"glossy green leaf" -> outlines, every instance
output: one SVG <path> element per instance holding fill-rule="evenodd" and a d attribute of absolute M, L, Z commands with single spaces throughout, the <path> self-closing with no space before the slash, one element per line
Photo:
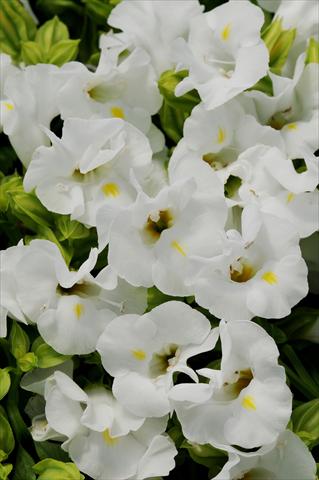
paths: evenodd
<path fill-rule="evenodd" d="M 9 337 L 10 346 L 10 350 L 14 357 L 18 359 L 25 355 L 29 351 L 30 342 L 28 336 L 16 321 L 12 322 L 12 326 Z"/>
<path fill-rule="evenodd" d="M 2 450 L 8 457 L 11 452 L 12 452 L 14 448 L 15 442 L 12 430 L 8 420 L 7 419 L 1 411 L 0 413 L 0 450 Z"/>
<path fill-rule="evenodd" d="M 10 368 L 3 368 L 5 369 L 0 369 L 0 400 L 2 400 L 9 390 L 10 388 L 11 382 L 10 373 L 9 375 Z"/>
<path fill-rule="evenodd" d="M 85 478 L 79 471 L 75 464 L 69 462 L 67 463 L 62 462 L 52 459 L 44 459 L 33 466 L 33 470 L 39 475 L 37 480 L 81 480 Z"/>

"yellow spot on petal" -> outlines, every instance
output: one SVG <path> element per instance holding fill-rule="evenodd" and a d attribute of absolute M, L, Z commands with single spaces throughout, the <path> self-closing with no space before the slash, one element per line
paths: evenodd
<path fill-rule="evenodd" d="M 110 435 L 109 429 L 107 429 L 102 432 L 102 435 L 105 442 L 108 446 L 113 446 L 117 444 L 119 440 L 118 438 L 115 438 Z"/>
<path fill-rule="evenodd" d="M 294 199 L 295 195 L 293 193 L 289 192 L 287 195 L 287 203 L 289 203 Z"/>
<path fill-rule="evenodd" d="M 79 303 L 75 304 L 73 308 L 74 310 L 74 312 L 78 319 L 79 319 L 82 314 L 83 314 L 84 310 L 84 305 Z"/>
<path fill-rule="evenodd" d="M 102 190 L 105 196 L 109 196 L 116 197 L 120 194 L 120 190 L 117 184 L 113 183 L 107 183 L 102 186 Z"/>
<path fill-rule="evenodd" d="M 224 142 L 226 134 L 225 136 L 225 130 L 223 128 L 219 127 L 218 132 L 217 140 L 218 144 L 222 144 Z"/>
<path fill-rule="evenodd" d="M 136 359 L 140 361 L 141 361 L 145 360 L 146 356 L 146 352 L 144 350 L 138 349 L 136 350 L 132 350 L 132 354 L 135 358 Z"/>
<path fill-rule="evenodd" d="M 269 272 L 265 272 L 262 276 L 262 279 L 266 282 L 271 285 L 274 285 L 278 283 L 278 278 L 276 274 L 274 272 L 268 271 Z"/>
<path fill-rule="evenodd" d="M 223 29 L 221 33 L 221 38 L 223 41 L 227 41 L 229 38 L 231 29 L 231 25 L 229 22 Z"/>
<path fill-rule="evenodd" d="M 298 127 L 296 123 L 289 123 L 291 124 L 287 124 L 286 127 L 287 129 L 292 130 L 297 130 Z"/>
<path fill-rule="evenodd" d="M 115 106 L 111 108 L 111 113 L 113 117 L 124 119 L 125 117 L 124 110 L 120 107 Z"/>
<path fill-rule="evenodd" d="M 12 110 L 14 109 L 14 105 L 8 102 L 4 102 L 4 106 L 8 109 L 6 110 Z"/>
<path fill-rule="evenodd" d="M 243 399 L 241 403 L 244 408 L 248 410 L 256 410 L 256 405 L 252 396 L 248 395 L 246 395 Z"/>
<path fill-rule="evenodd" d="M 185 251 L 179 243 L 175 240 L 171 243 L 172 248 L 176 249 L 181 255 L 186 256 L 186 252 Z"/>

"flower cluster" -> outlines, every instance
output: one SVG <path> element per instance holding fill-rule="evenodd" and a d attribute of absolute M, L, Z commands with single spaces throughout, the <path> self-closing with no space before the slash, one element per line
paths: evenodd
<path fill-rule="evenodd" d="M 0 336 L 7 336 L 7 317 L 22 324 L 21 331 L 38 330 L 41 342 L 63 359 L 41 370 L 36 355 L 38 344 L 19 364 L 25 373 L 20 386 L 33 393 L 31 433 L 36 442 L 51 440 L 59 442 L 80 471 L 96 480 L 141 480 L 170 475 L 181 443 L 174 434 L 177 430 L 195 456 L 219 459 L 219 470 L 210 469 L 210 479 L 315 480 L 315 462 L 303 441 L 287 427 L 293 411 L 292 393 L 286 382 L 286 371 L 278 359 L 280 353 L 266 321 L 285 317 L 308 293 L 308 267 L 299 243 L 319 230 L 318 160 L 315 153 L 319 146 L 319 68 L 317 35 L 318 4 L 310 0 L 244 0 L 231 0 L 206 12 L 198 0 L 124 0 L 114 7 L 107 20 L 110 30 L 100 37 L 100 55 L 96 66 L 72 60 L 58 66 L 49 63 L 17 64 L 6 53 L 1 54 L 1 128 L 23 165 L 23 194 L 39 203 L 49 217 L 33 237 L 29 235 L 1 252 Z M 82 358 L 89 358 L 101 377 L 96 382 L 85 382 L 76 370 Z M 60 237 L 49 227 L 51 221 L 67 222 L 72 231 Z M 76 251 L 86 242 L 84 257 Z"/>

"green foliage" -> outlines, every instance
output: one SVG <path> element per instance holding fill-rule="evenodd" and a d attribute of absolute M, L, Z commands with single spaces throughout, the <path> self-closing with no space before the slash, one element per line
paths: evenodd
<path fill-rule="evenodd" d="M 66 463 L 52 459 L 44 459 L 33 466 L 33 469 L 38 476 L 37 479 L 40 480 L 83 480 L 84 477 L 73 463 Z"/>
<path fill-rule="evenodd" d="M 76 58 L 78 53 L 78 47 L 80 40 L 71 40 L 69 37 L 68 27 L 55 16 L 53 19 L 49 20 L 40 27 L 37 31 L 34 41 L 22 42 L 21 57 L 23 62 L 27 64 L 47 63 L 59 66 Z"/>
<path fill-rule="evenodd" d="M 32 468 L 35 462 L 29 453 L 20 445 L 19 445 L 15 462 L 14 467 L 12 480 L 37 480 Z"/>
<path fill-rule="evenodd" d="M 35 356 L 37 360 L 37 366 L 40 368 L 46 368 L 53 367 L 59 365 L 63 363 L 71 357 L 66 355 L 63 355 L 57 352 L 51 347 L 47 344 L 44 341 L 40 336 L 34 342 L 32 346 L 32 352 Z"/>
<path fill-rule="evenodd" d="M 306 64 L 313 63 L 319 63 L 319 43 L 316 39 L 312 37 L 309 41 L 308 47 L 306 51 L 306 57 L 305 62 Z"/>
<path fill-rule="evenodd" d="M 21 51 L 23 42 L 32 41 L 36 34 L 36 25 L 33 19 L 18 0 L 6 0 L 1 3 L 0 30 L 0 51 L 9 54 L 14 61 L 20 61 L 21 57 Z"/>
<path fill-rule="evenodd" d="M 175 97 L 175 89 L 179 82 L 188 75 L 188 71 L 184 70 L 175 73 L 172 69 L 167 71 L 163 72 L 158 82 L 158 86 L 163 98 L 163 104 L 160 113 L 160 119 L 162 128 L 168 137 L 176 143 L 179 141 L 183 134 L 183 126 L 185 121 L 188 117 L 193 109 L 200 101 L 198 93 L 194 90 L 191 91 L 180 97 Z"/>
<path fill-rule="evenodd" d="M 9 422 L 5 415 L 5 414 L 2 408 L 0 411 L 0 448 L 2 460 L 6 459 L 10 454 L 13 450 L 15 445 L 15 442 L 12 430 Z"/>
<path fill-rule="evenodd" d="M 10 373 L 9 375 L 10 367 L 9 367 L 2 369 L 0 367 L 0 400 L 2 400 L 8 392 L 10 388 L 11 382 Z"/>
<path fill-rule="evenodd" d="M 17 361 L 22 357 L 29 351 L 30 341 L 28 336 L 17 322 L 13 322 L 9 337 L 10 351 Z"/>
<path fill-rule="evenodd" d="M 292 428 L 295 433 L 299 436 L 310 449 L 314 448 L 315 446 L 319 444 L 319 398 L 313 400 L 303 404 L 294 409 L 291 420 L 292 422 Z"/>
<path fill-rule="evenodd" d="M 11 473 L 13 466 L 12 464 L 1 464 L 0 462 L 0 480 L 5 480 L 9 479 L 9 474 Z"/>
<path fill-rule="evenodd" d="M 296 29 L 283 30 L 282 25 L 282 19 L 277 18 L 262 32 L 262 38 L 266 45 L 269 51 L 269 63 L 270 69 L 273 73 L 280 74 L 284 65 L 285 65 L 290 50 L 294 42 L 296 34 Z"/>

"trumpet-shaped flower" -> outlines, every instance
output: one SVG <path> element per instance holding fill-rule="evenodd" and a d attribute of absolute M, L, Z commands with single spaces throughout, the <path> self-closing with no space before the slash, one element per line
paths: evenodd
<path fill-rule="evenodd" d="M 182 3 L 178 0 L 147 2 L 141 0 L 127 1 L 127 0 L 117 5 L 112 11 L 108 19 L 108 23 L 113 27 L 120 29 L 130 38 L 133 45 L 144 49 L 150 55 L 152 64 L 158 76 L 166 70 L 173 68 L 174 64 L 172 56 L 172 42 L 181 36 L 187 40 L 191 19 L 201 14 L 203 8 L 197 0 L 190 0 Z"/>
<path fill-rule="evenodd" d="M 48 210 L 63 214 L 68 214 L 86 224 L 95 225 L 97 209 L 105 203 L 116 209 L 123 205 L 129 204 L 135 199 L 136 193 L 130 181 L 131 169 L 140 180 L 147 172 L 151 165 L 151 157 L 152 153 L 147 138 L 136 128 L 119 118 L 113 119 L 67 119 L 64 124 L 62 139 L 58 138 L 51 132 L 46 132 L 52 141 L 52 147 L 40 147 L 35 153 L 24 179 L 24 187 L 28 192 L 34 188 L 38 197 Z"/>
<path fill-rule="evenodd" d="M 299 238 L 293 225 L 272 215 L 263 213 L 251 205 L 243 211 L 242 218 L 241 235 L 235 230 L 229 230 L 227 234 L 230 248 L 224 255 L 224 261 L 220 261 L 218 265 L 212 260 L 212 265 L 205 265 L 196 277 L 194 276 L 192 285 L 197 303 L 211 311 L 216 317 L 228 320 L 244 319 L 248 320 L 257 315 L 266 318 L 280 318 L 289 314 L 292 306 L 299 302 L 308 292 L 307 273 L 307 266 L 302 258 L 298 243 Z"/>
<path fill-rule="evenodd" d="M 63 446 L 79 469 L 96 480 L 104 480 L 108 478 L 115 480 L 142 480 L 153 476 L 167 475 L 174 466 L 174 458 L 177 452 L 173 443 L 164 433 L 168 418 L 151 419 L 147 420 L 132 414 L 123 408 L 114 398 L 111 393 L 103 387 L 94 387 L 86 392 L 79 388 L 76 383 L 63 373 L 57 372 L 46 381 L 45 397 L 46 403 L 45 412 L 49 426 L 59 433 L 65 436 L 66 441 Z"/>
<path fill-rule="evenodd" d="M 254 478 L 262 480 L 266 480 L 274 478 L 277 480 L 315 480 L 316 465 L 313 457 L 301 439 L 290 430 L 287 430 L 279 436 L 277 441 L 272 445 L 272 449 L 264 453 L 258 452 L 258 454 L 250 457 L 244 457 L 230 452 L 228 463 L 227 462 L 220 473 L 211 480 L 234 480 Z"/>
<path fill-rule="evenodd" d="M 270 73 L 272 81 L 274 95 L 271 97 L 262 92 L 255 91 L 247 92 L 243 95 L 254 102 L 258 119 L 263 124 L 271 126 L 275 130 L 279 131 L 285 143 L 287 153 L 295 158 L 299 156 L 303 159 L 305 154 L 309 156 L 308 151 L 314 152 L 318 148 L 319 144 L 318 131 L 319 133 L 318 119 L 319 97 L 317 85 L 319 80 L 319 65 L 315 63 L 310 63 L 305 66 L 305 55 L 301 54 L 297 61 L 294 73 L 293 78 L 284 77 Z"/>
<path fill-rule="evenodd" d="M 296 168 L 301 160 L 287 158 L 286 154 L 276 148 L 261 148 L 257 147 L 243 153 L 238 161 L 238 173 L 238 177 L 241 177 L 241 185 L 238 190 L 238 199 L 240 204 L 246 205 L 250 203 L 256 203 L 262 211 L 276 216 L 280 219 L 289 221 L 295 228 L 301 238 L 309 236 L 319 228 L 319 214 L 318 210 L 319 200 L 319 193 L 316 188 L 318 179 L 318 162 L 311 160 L 300 165 L 304 171 L 298 172 Z"/>
<path fill-rule="evenodd" d="M 172 182 L 192 176 L 196 181 L 200 192 L 212 195 L 218 190 L 218 184 L 216 176 L 221 182 L 219 189 L 224 189 L 223 185 L 231 174 L 233 174 L 237 167 L 235 163 L 241 153 L 257 144 L 275 146 L 284 150 L 284 143 L 279 133 L 267 126 L 260 125 L 253 115 L 247 114 L 237 101 L 234 100 L 211 111 L 207 111 L 202 103 L 195 107 L 184 125 L 184 137 L 178 144 L 174 151 L 169 164 L 169 177 Z"/>
<path fill-rule="evenodd" d="M 22 163 L 27 167 L 36 148 L 43 145 L 49 145 L 49 137 L 44 133 L 44 128 L 49 128 L 53 118 L 59 114 L 57 103 L 57 93 L 65 80 L 60 74 L 59 68 L 53 65 L 41 64 L 36 64 L 20 70 L 15 69 L 6 76 L 3 86 L 3 93 L 6 98 L 1 103 L 1 120 L 4 132 L 9 138 L 11 143 Z"/>
<path fill-rule="evenodd" d="M 103 271 L 95 278 L 90 273 L 97 261 L 97 249 L 92 249 L 89 258 L 83 263 L 78 271 L 69 271 L 58 248 L 55 244 L 45 240 L 33 240 L 29 246 L 14 247 L 9 251 L 12 259 L 16 253 L 17 259 L 11 266 L 8 288 L 12 290 L 4 293 L 3 306 L 17 317 L 16 310 L 31 322 L 36 323 L 40 333 L 47 343 L 60 353 L 69 354 L 82 354 L 94 351 L 97 339 L 108 322 L 116 316 L 126 312 L 134 312 L 143 313 L 146 306 L 146 293 L 144 289 L 137 289 L 128 285 L 123 281 L 118 282 L 116 275 Z"/>
<path fill-rule="evenodd" d="M 211 110 L 225 103 L 253 85 L 267 74 L 269 56 L 267 48 L 260 38 L 260 30 L 264 21 L 263 11 L 259 7 L 252 5 L 248 0 L 232 0 L 204 14 L 196 17 L 191 22 L 189 38 L 188 42 L 180 38 L 176 43 L 176 58 L 178 62 L 177 69 L 189 69 L 189 75 L 176 86 L 175 94 L 179 96 L 195 88 L 198 92 L 207 109 Z"/>
<path fill-rule="evenodd" d="M 292 410 L 292 395 L 285 381 L 285 369 L 278 365 L 278 349 L 273 339 L 259 326 L 253 322 L 241 321 L 226 323 L 222 321 L 219 326 L 222 349 L 221 370 L 202 369 L 197 373 L 210 379 L 210 384 L 180 384 L 173 387 L 169 395 L 181 423 L 184 435 L 189 441 L 203 444 L 210 443 L 218 448 L 239 452 L 237 448 L 245 449 L 258 448 L 276 441 L 287 425 Z M 256 451 L 251 454 L 256 455 Z"/>
<path fill-rule="evenodd" d="M 194 196 L 195 182 L 191 179 L 164 188 L 152 199 L 142 192 L 138 195 L 136 202 L 120 212 L 109 227 L 109 207 L 104 207 L 100 211 L 97 218 L 97 226 L 100 248 L 103 248 L 109 242 L 108 262 L 117 274 L 133 285 L 149 287 L 154 284 L 164 292 L 173 295 L 188 295 L 192 293 L 186 283 L 192 258 L 198 256 L 206 258 L 214 254 L 222 242 L 223 231 L 227 210 L 223 197 L 207 199 Z"/>
<path fill-rule="evenodd" d="M 151 122 L 151 115 L 156 113 L 160 108 L 162 100 L 159 93 L 153 70 L 150 64 L 149 56 L 141 49 L 136 49 L 120 62 L 119 57 L 126 48 L 126 44 L 119 42 L 121 46 L 104 47 L 96 72 L 89 71 L 82 63 L 72 62 L 63 66 L 60 72 L 66 76 L 67 80 L 58 95 L 58 102 L 63 120 L 70 117 L 87 118 L 123 118 L 149 136 L 154 151 L 160 151 L 164 145 L 164 138 L 162 134 Z M 107 43 L 107 35 L 102 44 Z"/>
<path fill-rule="evenodd" d="M 114 319 L 104 331 L 98 341 L 97 349 L 101 355 L 103 366 L 115 378 L 113 384 L 113 394 L 124 407 L 134 414 L 147 417 L 160 417 L 168 413 L 171 409 L 167 394 L 173 385 L 173 374 L 181 371 L 196 380 L 197 376 L 193 370 L 187 366 L 187 361 L 190 357 L 209 350 L 214 347 L 217 340 L 217 331 L 210 328 L 210 324 L 206 317 L 182 302 L 171 301 L 157 307 L 143 316 L 127 315 Z"/>

